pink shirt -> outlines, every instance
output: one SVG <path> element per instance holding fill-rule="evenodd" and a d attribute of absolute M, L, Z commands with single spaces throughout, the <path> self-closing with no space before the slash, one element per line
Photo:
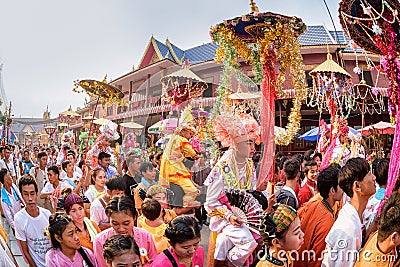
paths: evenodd
<path fill-rule="evenodd" d="M 157 251 L 151 234 L 144 230 L 134 227 L 133 231 L 134 235 L 134 239 L 138 246 L 141 253 L 147 255 L 141 255 L 141 259 L 143 266 L 150 266 L 150 261 L 154 260 L 157 255 Z M 97 235 L 93 243 L 93 250 L 97 263 L 97 267 L 106 267 L 108 266 L 106 262 L 103 257 L 103 246 L 107 239 L 111 236 L 117 234 L 113 228 L 110 228 L 103 231 Z M 142 252 L 145 251 L 145 253 Z"/>
<path fill-rule="evenodd" d="M 72 260 L 62 253 L 63 252 L 59 249 L 50 249 L 46 254 L 45 260 L 46 262 L 46 267 L 56 266 L 61 267 L 82 267 L 87 266 L 82 257 L 80 253 L 77 250 Z M 85 252 L 92 264 L 96 267 L 97 266 L 94 255 L 93 254 L 89 249 L 83 248 Z"/>
<path fill-rule="evenodd" d="M 171 262 L 163 252 L 162 252 L 155 258 L 153 262 L 150 266 L 153 267 L 160 267 L 158 266 L 167 267 L 173 267 L 172 263 Z M 192 267 L 203 267 L 204 259 L 204 250 L 200 245 L 195 252 L 192 258 Z M 179 267 L 187 267 L 183 264 L 180 264 L 176 255 L 172 247 L 169 247 L 168 249 L 174 258 Z"/>

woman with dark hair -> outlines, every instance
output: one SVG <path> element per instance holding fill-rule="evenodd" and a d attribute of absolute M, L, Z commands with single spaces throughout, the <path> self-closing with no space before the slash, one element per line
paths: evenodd
<path fill-rule="evenodd" d="M 96 167 L 91 173 L 91 184 L 88 188 L 86 192 L 84 193 L 91 203 L 97 198 L 107 193 L 107 189 L 105 185 L 107 179 L 106 178 L 106 174 L 103 168 L 99 167 Z"/>
<path fill-rule="evenodd" d="M 133 201 L 128 196 L 114 196 L 107 205 L 105 211 L 110 220 L 110 223 L 112 227 L 98 234 L 95 239 L 93 245 L 93 250 L 99 267 L 108 267 L 107 263 L 103 257 L 103 246 L 108 238 L 116 234 L 129 234 L 134 238 L 139 248 L 140 254 L 140 259 L 143 266 L 148 266 L 157 255 L 157 251 L 151 234 L 144 230 L 134 227 L 137 214 Z"/>
<path fill-rule="evenodd" d="M 46 256 L 46 266 L 49 267 L 55 266 L 62 267 L 96 267 L 97 265 L 94 256 L 90 250 L 81 246 L 79 238 L 77 233 L 77 229 L 72 220 L 71 217 L 65 214 L 57 212 L 49 217 L 49 232 L 52 245 L 52 248 L 47 251 Z"/>
<path fill-rule="evenodd" d="M 70 215 L 77 229 L 81 245 L 93 251 L 93 242 L 97 234 L 101 232 L 101 231 L 97 224 L 89 219 L 85 216 L 84 203 L 83 199 L 77 194 L 72 193 L 65 198 L 64 207 L 66 214 Z"/>
<path fill-rule="evenodd" d="M 199 246 L 200 240 L 200 228 L 195 218 L 187 215 L 182 215 L 173 219 L 169 224 L 165 231 L 165 235 L 169 241 L 170 247 L 157 256 L 151 266 L 157 267 L 160 266 L 167 267 L 184 266 L 188 267 L 193 266 L 197 266 L 202 267 L 204 262 L 204 249 Z"/>
<path fill-rule="evenodd" d="M 117 234 L 108 238 L 105 243 L 103 247 L 103 256 L 107 263 L 109 267 L 124 266 L 141 267 L 142 265 L 140 261 L 140 255 L 138 246 L 132 236 L 125 234 Z"/>

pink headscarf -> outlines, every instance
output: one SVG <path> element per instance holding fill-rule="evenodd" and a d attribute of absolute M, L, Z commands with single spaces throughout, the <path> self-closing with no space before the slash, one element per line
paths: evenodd
<path fill-rule="evenodd" d="M 249 140 L 253 140 L 257 144 L 259 144 L 261 140 L 260 135 L 260 127 L 256 120 L 252 116 L 248 114 L 232 115 L 227 115 L 223 114 L 216 117 L 213 123 L 213 129 L 214 135 L 217 140 L 221 142 L 222 146 L 227 147 L 235 147 L 235 144 L 245 141 Z"/>

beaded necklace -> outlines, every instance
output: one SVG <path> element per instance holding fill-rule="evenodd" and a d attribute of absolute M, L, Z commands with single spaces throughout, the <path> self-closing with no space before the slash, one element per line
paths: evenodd
<path fill-rule="evenodd" d="M 334 216 L 334 212 L 332 208 L 326 200 L 327 199 L 324 199 L 321 201 L 324 206 L 330 211 L 333 216 Z"/>
<path fill-rule="evenodd" d="M 275 265 L 280 266 L 284 266 L 284 262 L 275 258 L 274 258 L 271 256 L 267 254 L 266 256 L 266 260 L 269 262 L 270 262 Z"/>

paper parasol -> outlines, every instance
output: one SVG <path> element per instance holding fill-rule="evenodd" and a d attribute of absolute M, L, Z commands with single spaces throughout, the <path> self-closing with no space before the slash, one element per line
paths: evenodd
<path fill-rule="evenodd" d="M 311 71 L 310 70 L 310 75 L 316 76 L 317 73 L 339 73 L 344 75 L 348 77 L 351 77 L 351 75 L 339 65 L 334 61 L 332 60 L 332 56 L 329 52 L 327 55 L 327 60 L 319 65 Z"/>
<path fill-rule="evenodd" d="M 67 110 L 59 113 L 59 115 L 63 116 L 76 117 L 80 117 L 81 115 L 73 111 L 71 105 Z"/>
<path fill-rule="evenodd" d="M 287 23 L 291 23 L 296 26 L 294 26 L 294 30 L 299 35 L 306 30 L 306 26 L 300 18 L 278 14 L 270 12 L 253 12 L 248 14 L 231 19 L 225 21 L 217 25 L 211 29 L 211 34 L 213 35 L 218 32 L 221 28 L 226 27 L 233 30 L 236 36 L 242 40 L 247 43 L 256 43 L 258 39 L 262 39 L 264 35 L 268 32 L 272 25 L 279 23 L 285 24 Z"/>
<path fill-rule="evenodd" d="M 105 118 L 99 118 L 101 119 L 97 119 L 92 122 L 95 124 L 102 125 L 106 125 L 111 121 Z"/>
<path fill-rule="evenodd" d="M 87 121 L 95 120 L 99 119 L 90 115 L 87 116 L 83 118 L 82 119 L 82 120 Z"/>
<path fill-rule="evenodd" d="M 139 124 L 132 121 L 128 122 L 125 122 L 120 124 L 120 126 L 127 128 L 136 129 L 141 129 L 145 126 Z"/>

